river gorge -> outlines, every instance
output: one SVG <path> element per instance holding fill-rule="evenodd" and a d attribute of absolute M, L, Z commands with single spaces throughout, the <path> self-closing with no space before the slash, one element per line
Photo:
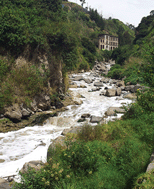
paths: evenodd
<path fill-rule="evenodd" d="M 34 125 L 33 127 L 29 126 L 24 128 L 17 131 L 13 131 L 5 133 L 0 133 L 0 177 L 7 177 L 11 175 L 17 175 L 19 170 L 23 167 L 24 163 L 34 160 L 41 160 L 45 163 L 47 156 L 47 149 L 54 139 L 61 135 L 61 134 L 64 129 L 76 126 L 82 126 L 85 124 L 90 124 L 94 126 L 98 124 L 99 122 L 104 123 L 110 120 L 118 119 L 123 115 L 124 109 L 119 107 L 127 106 L 132 103 L 133 99 L 128 99 L 126 94 L 130 94 L 130 91 L 126 90 L 124 86 L 119 87 L 117 83 L 121 81 L 115 81 L 109 78 L 104 77 L 94 71 L 75 74 L 70 74 L 69 76 L 71 84 L 69 89 L 73 94 L 76 101 L 76 105 L 71 105 L 67 106 L 67 111 L 59 112 L 58 115 L 59 116 L 51 117 L 44 122 L 43 126 Z M 116 91 L 114 95 L 106 94 L 106 91 L 112 89 Z M 111 110 L 116 110 L 116 114 L 114 114 L 106 111 L 110 109 Z M 118 95 L 117 89 L 120 88 L 121 91 Z M 106 66 L 108 68 L 111 66 L 107 63 Z M 84 115 L 88 115 L 87 117 L 82 116 Z"/>

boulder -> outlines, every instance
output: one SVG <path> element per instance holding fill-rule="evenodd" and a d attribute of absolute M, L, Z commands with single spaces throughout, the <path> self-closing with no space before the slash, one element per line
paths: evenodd
<path fill-rule="evenodd" d="M 22 169 L 19 171 L 22 173 L 26 173 L 30 167 L 31 168 L 35 169 L 35 171 L 39 171 L 43 166 L 44 165 L 42 161 L 38 160 L 39 161 L 31 161 L 24 164 Z"/>
<path fill-rule="evenodd" d="M 75 98 L 74 96 L 73 101 L 76 105 L 80 105 L 84 102 L 82 100 L 76 97 Z"/>
<path fill-rule="evenodd" d="M 83 78 L 84 81 L 88 84 L 92 83 L 92 80 L 88 78 Z"/>
<path fill-rule="evenodd" d="M 125 87 L 125 85 L 124 81 L 119 81 L 115 84 L 119 87 Z"/>
<path fill-rule="evenodd" d="M 105 95 L 106 96 L 111 97 L 116 96 L 116 89 L 107 89 Z"/>
<path fill-rule="evenodd" d="M 83 80 L 83 76 L 76 76 L 72 79 L 75 81 L 78 81 Z"/>
<path fill-rule="evenodd" d="M 23 117 L 29 117 L 30 116 L 32 112 L 30 110 L 29 112 L 27 108 L 27 111 L 24 107 L 21 112 Z"/>
<path fill-rule="evenodd" d="M 85 118 L 81 118 L 76 122 L 83 122 L 87 120 Z"/>
<path fill-rule="evenodd" d="M 81 118 L 89 118 L 90 116 L 90 114 L 86 113 L 88 114 L 83 114 L 82 113 Z"/>
<path fill-rule="evenodd" d="M 12 188 L 7 180 L 6 180 L 2 178 L 0 178 L 0 189 L 11 189 Z"/>
<path fill-rule="evenodd" d="M 100 94 L 100 96 L 105 95 L 106 94 L 106 90 L 102 90 Z"/>
<path fill-rule="evenodd" d="M 97 116 L 91 116 L 90 122 L 93 123 L 98 123 L 104 118 Z"/>
<path fill-rule="evenodd" d="M 129 91 L 133 93 L 135 93 L 137 90 L 138 89 L 142 88 L 142 85 L 141 87 L 138 83 L 137 85 L 129 85 L 125 87 L 125 91 Z"/>
<path fill-rule="evenodd" d="M 103 87 L 103 83 L 101 82 L 96 82 L 95 81 L 94 86 L 100 87 Z"/>
<path fill-rule="evenodd" d="M 64 135 L 64 136 L 68 133 L 72 133 L 76 134 L 81 131 L 82 127 L 72 127 L 74 128 L 65 129 L 63 130 L 62 135 Z"/>
<path fill-rule="evenodd" d="M 75 84 L 71 85 L 69 85 L 69 88 L 77 88 L 77 85 Z"/>
<path fill-rule="evenodd" d="M 4 116 L 9 118 L 10 119 L 14 122 L 18 122 L 21 121 L 22 115 L 22 113 L 19 105 L 17 104 L 12 104 L 14 105 L 6 108 L 5 107 L 5 112 Z"/>
<path fill-rule="evenodd" d="M 105 115 L 109 116 L 113 116 L 117 114 L 115 113 L 125 113 L 125 110 L 123 108 L 117 107 L 110 107 L 105 113 Z"/>
<path fill-rule="evenodd" d="M 118 87 L 116 91 L 116 96 L 120 96 L 122 92 L 120 87 Z"/>
<path fill-rule="evenodd" d="M 124 98 L 132 99 L 136 99 L 137 97 L 135 93 L 126 93 L 128 94 L 124 94 L 123 97 Z"/>
<path fill-rule="evenodd" d="M 87 88 L 85 85 L 81 84 L 79 84 L 81 85 L 76 87 L 80 88 Z"/>
<path fill-rule="evenodd" d="M 61 147 L 66 148 L 67 147 L 65 141 L 65 137 L 64 136 L 60 136 L 58 137 L 54 140 L 53 141 L 49 146 L 47 152 L 47 159 L 52 158 L 52 155 L 57 146 L 63 146 Z"/>

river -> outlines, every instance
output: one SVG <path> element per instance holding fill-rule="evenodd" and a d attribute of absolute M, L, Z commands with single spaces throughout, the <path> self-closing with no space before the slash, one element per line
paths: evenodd
<path fill-rule="evenodd" d="M 74 92 L 78 93 L 82 96 L 81 100 L 84 102 L 80 105 L 74 105 L 68 106 L 68 110 L 64 112 L 59 113 L 58 117 L 53 118 L 56 120 L 62 118 L 61 124 L 55 121 L 55 122 L 51 124 L 51 121 L 47 120 L 43 126 L 39 126 L 27 127 L 23 129 L 6 133 L 0 133 L 0 177 L 4 177 L 12 175 L 17 175 L 18 171 L 21 169 L 25 162 L 28 162 L 32 160 L 41 160 L 44 162 L 46 161 L 47 151 L 48 147 L 53 140 L 59 136 L 66 127 L 76 126 L 80 126 L 86 123 L 84 122 L 82 123 L 77 122 L 81 117 L 81 115 L 87 113 L 91 115 L 103 117 L 105 113 L 109 107 L 119 107 L 124 104 L 126 105 L 131 103 L 132 101 L 128 99 L 124 99 L 122 94 L 120 97 L 115 96 L 113 97 L 100 96 L 100 93 L 105 87 L 112 88 L 114 87 L 114 84 L 108 83 L 104 84 L 99 91 L 89 92 L 95 87 L 94 82 L 100 81 L 101 77 L 96 77 L 90 72 L 84 72 L 86 73 L 74 74 L 70 77 L 80 76 L 79 75 L 92 80 L 93 82 L 89 84 L 82 80 L 80 81 L 73 81 L 76 85 L 80 86 L 81 84 L 86 86 L 86 88 L 69 88 Z M 112 116 L 107 118 L 106 117 L 106 121 L 111 120 L 116 117 Z M 89 117 L 86 122 L 92 124 Z M 118 119 L 122 114 L 117 114 Z M 71 121 L 67 121 L 68 117 Z M 94 122 L 93 125 L 97 125 Z M 65 123 L 65 118 L 67 120 Z"/>

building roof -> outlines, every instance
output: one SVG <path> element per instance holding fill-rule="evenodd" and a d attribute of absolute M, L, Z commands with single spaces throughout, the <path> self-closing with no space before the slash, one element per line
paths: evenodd
<path fill-rule="evenodd" d="M 107 34 L 99 34 L 98 36 L 100 37 L 106 35 L 111 36 L 109 37 L 114 37 L 118 38 L 118 36 L 111 35 Z"/>

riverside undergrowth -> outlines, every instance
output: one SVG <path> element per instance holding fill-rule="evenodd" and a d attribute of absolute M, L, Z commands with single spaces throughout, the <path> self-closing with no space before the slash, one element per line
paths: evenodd
<path fill-rule="evenodd" d="M 15 183 L 14 189 L 21 189 L 25 188 L 38 189 L 46 189 L 50 188 L 57 189 L 57 188 L 66 189 L 82 188 L 87 189 L 101 188 L 110 189 L 122 189 L 139 188 L 139 187 L 144 179 L 140 179 L 145 171 L 148 164 L 153 149 L 154 137 L 154 115 L 153 108 L 149 108 L 154 104 L 153 91 L 152 89 L 151 92 L 147 91 L 143 92 L 138 91 L 138 97 L 137 102 L 132 104 L 130 108 L 124 116 L 122 120 L 118 120 L 114 122 L 110 122 L 107 124 L 99 125 L 95 127 L 87 126 L 89 125 L 84 126 L 81 132 L 77 134 L 69 134 L 66 138 L 66 147 L 59 146 L 53 151 L 49 152 L 48 161 L 44 167 L 39 172 L 29 169 L 28 173 L 22 174 L 22 183 Z M 150 178 L 144 176 L 147 180 Z M 136 182 L 135 181 L 137 177 L 139 177 Z M 151 100 L 146 101 L 147 98 Z"/>

